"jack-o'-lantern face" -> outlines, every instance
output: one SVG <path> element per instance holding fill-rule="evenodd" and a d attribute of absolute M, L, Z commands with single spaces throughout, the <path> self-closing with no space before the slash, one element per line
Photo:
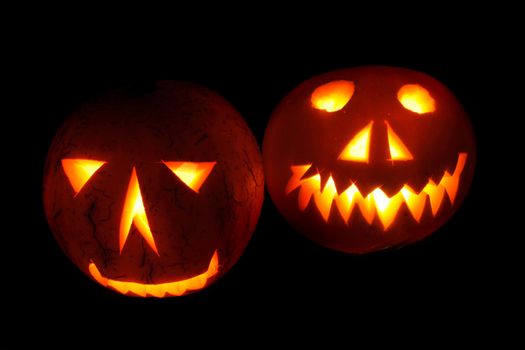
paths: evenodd
<path fill-rule="evenodd" d="M 223 99 L 204 88 L 176 82 L 158 82 L 153 90 L 139 96 L 130 96 L 124 91 L 114 92 L 80 109 L 65 124 L 57 135 L 49 152 L 44 183 L 44 201 L 48 221 L 57 239 L 66 253 L 80 269 L 102 285 L 126 295 L 163 297 L 178 296 L 204 288 L 228 270 L 237 260 L 244 249 L 254 229 L 262 203 L 262 166 L 257 145 L 244 121 Z"/>
<path fill-rule="evenodd" d="M 445 86 L 432 78 L 420 73 L 403 69 L 383 67 L 364 67 L 325 74 L 307 81 L 291 92 L 274 112 L 265 136 L 263 154 L 269 192 L 280 211 L 297 228 L 315 241 L 332 248 L 344 251 L 360 253 L 401 245 L 421 239 L 439 227 L 451 216 L 465 196 L 473 174 L 475 154 L 474 136 L 467 117 L 460 104 Z"/>
<path fill-rule="evenodd" d="M 177 296 L 182 295 L 189 291 L 202 289 L 206 285 L 207 280 L 218 274 L 219 262 L 217 249 L 210 260 L 207 270 L 195 276 L 175 281 L 156 284 L 141 283 L 115 280 L 102 275 L 94 261 L 90 261 L 88 269 L 92 277 L 98 282 L 106 287 L 110 287 L 124 294 L 131 293 L 141 296 L 150 295 L 160 297 L 166 295 Z M 136 170 L 133 165 L 131 172 L 128 188 L 125 194 L 118 232 L 119 252 L 121 256 L 131 231 L 138 233 L 145 242 L 144 249 L 151 250 L 160 258 L 161 254 L 157 246 L 156 241 L 148 220 Z M 190 189 L 198 195 L 200 188 L 214 167 L 217 162 L 162 162 L 176 177 Z M 64 173 L 69 181 L 76 197 L 89 180 L 107 162 L 103 161 L 83 159 L 62 159 L 61 162 Z"/>

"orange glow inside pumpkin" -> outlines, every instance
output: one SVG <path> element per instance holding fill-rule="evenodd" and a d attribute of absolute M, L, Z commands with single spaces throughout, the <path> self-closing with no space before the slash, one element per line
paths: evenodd
<path fill-rule="evenodd" d="M 355 86 L 353 82 L 344 80 L 340 80 L 338 81 L 334 81 L 320 86 L 315 89 L 311 96 L 311 102 L 314 108 L 328 112 L 335 112 L 340 110 L 347 104 L 354 94 Z"/>
<path fill-rule="evenodd" d="M 180 296 L 184 294 L 189 290 L 197 290 L 202 289 L 210 278 L 217 274 L 219 267 L 218 251 L 215 251 L 212 257 L 207 270 L 201 274 L 184 280 L 158 284 L 145 284 L 134 282 L 127 282 L 110 279 L 103 276 L 100 272 L 95 263 L 91 262 L 89 265 L 89 272 L 96 281 L 105 287 L 109 287 L 123 294 L 132 294 L 143 297 L 148 297 L 148 296 L 161 298 L 165 296 Z"/>
<path fill-rule="evenodd" d="M 398 92 L 397 97 L 399 101 L 403 106 L 405 108 L 411 111 L 419 114 L 423 114 L 435 111 L 435 101 L 427 90 L 421 86 L 417 84 L 406 84 L 400 88 Z"/>
<path fill-rule="evenodd" d="M 72 187 L 75 192 L 75 198 L 82 188 L 99 168 L 107 162 L 94 160 L 76 159 L 62 159 L 61 163 L 65 173 Z"/>
<path fill-rule="evenodd" d="M 135 225 L 138 231 L 157 255 L 160 255 L 158 251 L 149 225 L 144 206 L 138 180 L 134 166 L 129 184 L 121 219 L 119 234 L 119 246 L 121 254 L 126 242 L 131 228 L 132 223 Z"/>
<path fill-rule="evenodd" d="M 175 175 L 191 189 L 198 194 L 200 188 L 213 169 L 217 162 L 163 162 Z"/>
<path fill-rule="evenodd" d="M 412 160 L 413 158 L 411 153 L 402 141 L 400 137 L 394 132 L 387 121 L 384 122 L 387 126 L 389 149 L 391 157 L 389 160 L 397 160 L 401 161 Z"/>
<path fill-rule="evenodd" d="M 372 120 L 367 126 L 359 131 L 352 139 L 347 145 L 337 159 L 343 160 L 361 162 L 368 162 L 369 158 L 369 154 L 371 134 L 373 124 Z"/>
<path fill-rule="evenodd" d="M 376 214 L 385 232 L 391 226 L 402 204 L 405 203 L 415 221 L 419 223 L 428 196 L 432 214 L 436 215 L 442 203 L 445 191 L 453 205 L 458 188 L 460 177 L 467 160 L 467 153 L 460 153 L 453 174 L 446 171 L 438 184 L 429 179 L 427 183 L 420 193 L 416 193 L 407 183 L 400 190 L 390 198 L 378 187 L 364 197 L 356 185 L 352 184 L 341 193 L 337 191 L 336 185 L 331 175 L 321 191 L 321 178 L 320 173 L 304 179 L 303 176 L 310 168 L 312 164 L 291 166 L 292 175 L 285 189 L 287 195 L 299 187 L 298 204 L 300 210 L 306 209 L 312 197 L 317 208 L 324 220 L 328 222 L 333 201 L 335 202 L 339 212 L 344 221 L 348 224 L 353 208 L 357 205 L 366 221 L 371 225 Z"/>

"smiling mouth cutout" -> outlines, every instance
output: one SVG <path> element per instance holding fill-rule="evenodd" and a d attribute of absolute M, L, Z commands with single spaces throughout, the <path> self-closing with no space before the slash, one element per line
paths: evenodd
<path fill-rule="evenodd" d="M 299 209 L 304 212 L 313 196 L 315 205 L 324 220 L 328 222 L 334 201 L 342 219 L 348 224 L 353 210 L 357 205 L 364 219 L 371 225 L 376 214 L 382 224 L 384 231 L 387 231 L 393 222 L 402 204 L 405 203 L 415 221 L 419 223 L 428 198 L 429 198 L 432 215 L 436 216 L 444 198 L 445 191 L 453 205 L 461 176 L 467 160 L 467 153 L 459 153 L 455 169 L 452 174 L 445 170 L 444 174 L 437 185 L 431 178 L 420 192 L 416 193 L 407 183 L 394 195 L 389 198 L 379 186 L 365 196 L 363 196 L 354 182 L 345 190 L 339 193 L 331 174 L 321 192 L 321 176 L 319 172 L 311 177 L 303 178 L 304 174 L 311 168 L 312 164 L 290 166 L 292 173 L 285 190 L 287 195 L 299 187 L 298 201 Z"/>
<path fill-rule="evenodd" d="M 94 262 L 89 263 L 89 271 L 92 277 L 99 283 L 105 287 L 111 288 L 123 294 L 129 295 L 130 294 L 142 297 L 156 297 L 161 298 L 167 296 L 180 296 L 191 290 L 198 290 L 205 287 L 208 279 L 209 279 L 218 273 L 219 263 L 217 250 L 212 257 L 207 270 L 199 275 L 183 280 L 158 284 L 146 284 L 134 282 L 127 282 L 110 279 L 102 275 Z"/>

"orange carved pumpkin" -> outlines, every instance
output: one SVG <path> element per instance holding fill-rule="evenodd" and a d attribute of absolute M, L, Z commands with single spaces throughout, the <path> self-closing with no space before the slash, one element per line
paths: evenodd
<path fill-rule="evenodd" d="M 295 228 L 322 245 L 345 252 L 364 253 L 406 244 L 423 238 L 444 224 L 456 211 L 466 194 L 473 175 L 476 154 L 473 131 L 465 111 L 450 91 L 438 81 L 422 73 L 405 69 L 385 67 L 361 67 L 324 74 L 304 82 L 285 97 L 273 114 L 264 138 L 263 156 L 268 190 L 278 209 Z"/>
<path fill-rule="evenodd" d="M 204 288 L 231 268 L 245 248 L 257 223 L 263 199 L 263 182 L 262 163 L 256 142 L 242 118 L 223 98 L 204 88 L 189 84 L 163 81 L 141 94 L 130 95 L 125 89 L 110 93 L 81 107 L 65 123 L 56 136 L 48 154 L 44 182 L 44 203 L 48 222 L 64 252 L 82 271 L 102 285 L 127 295 L 164 297 L 181 295 Z"/>

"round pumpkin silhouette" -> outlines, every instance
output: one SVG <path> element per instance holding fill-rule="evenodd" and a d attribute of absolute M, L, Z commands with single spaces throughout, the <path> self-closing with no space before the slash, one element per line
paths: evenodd
<path fill-rule="evenodd" d="M 458 208 L 466 195 L 473 176 L 476 154 L 473 130 L 464 109 L 449 89 L 432 77 L 412 70 L 389 67 L 368 66 L 337 71 L 321 75 L 304 82 L 287 95 L 273 113 L 264 137 L 263 156 L 267 186 L 272 199 L 280 212 L 297 230 L 323 246 L 350 253 L 364 253 L 404 245 L 424 238 L 444 224 Z"/>
<path fill-rule="evenodd" d="M 82 106 L 71 115 L 58 132 L 49 150 L 44 177 L 44 205 L 48 222 L 59 244 L 68 257 L 85 273 L 100 284 L 123 294 L 146 297 L 178 296 L 204 288 L 219 278 L 236 263 L 246 246 L 258 221 L 264 194 L 262 162 L 256 142 L 244 120 L 222 97 L 205 88 L 183 82 L 161 81 L 145 89 L 122 89 L 113 91 Z"/>

